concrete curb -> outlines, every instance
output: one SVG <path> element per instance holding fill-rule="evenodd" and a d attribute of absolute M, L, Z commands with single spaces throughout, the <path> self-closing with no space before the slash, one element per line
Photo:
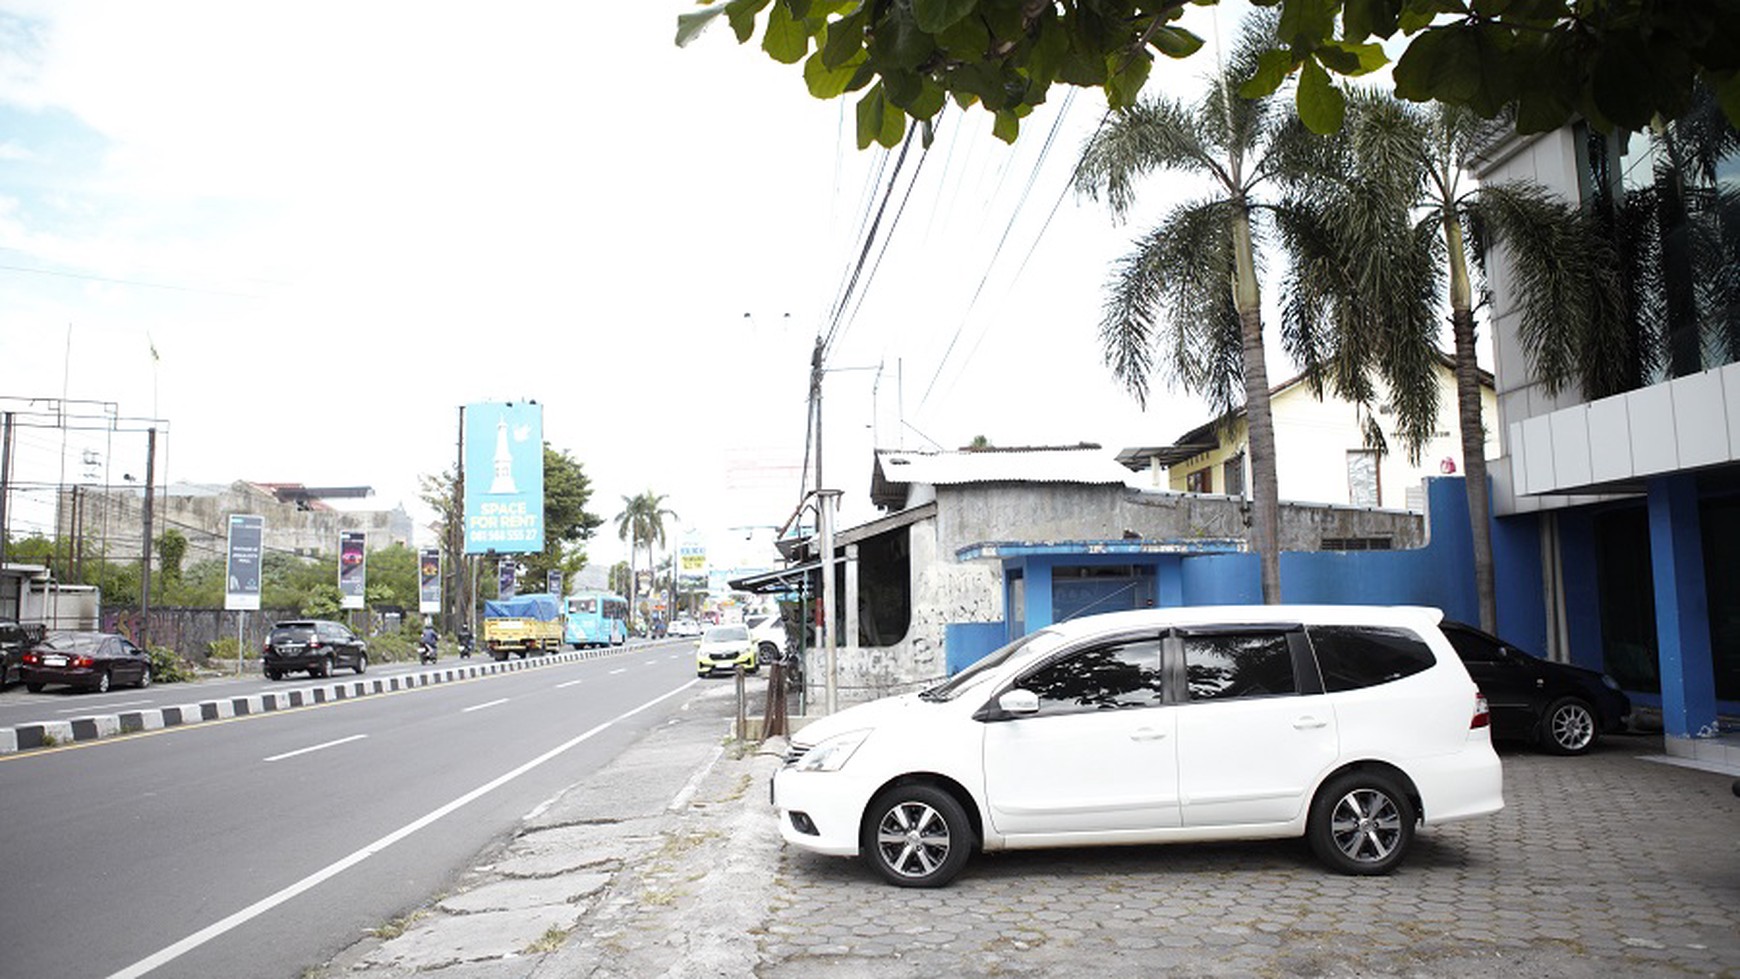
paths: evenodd
<path fill-rule="evenodd" d="M 566 651 L 534 657 L 435 667 L 415 673 L 383 677 L 358 676 L 347 680 L 327 680 L 317 685 L 164 707 L 26 724 L 0 729 L 0 756 L 41 748 L 323 704 L 465 680 L 495 674 L 537 668 L 643 650 L 645 645 L 590 650 Z"/>

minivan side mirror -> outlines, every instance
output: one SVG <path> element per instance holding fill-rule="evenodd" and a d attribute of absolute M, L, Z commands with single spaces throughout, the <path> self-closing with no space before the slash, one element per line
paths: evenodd
<path fill-rule="evenodd" d="M 1017 688 L 1006 692 L 999 697 L 998 704 L 1001 709 L 1008 714 L 1018 716 L 1036 714 L 1039 709 L 1039 699 L 1037 694 L 1029 690 Z"/>

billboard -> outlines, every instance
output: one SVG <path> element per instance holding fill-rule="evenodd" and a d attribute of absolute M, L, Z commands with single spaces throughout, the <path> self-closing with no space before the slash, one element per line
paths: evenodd
<path fill-rule="evenodd" d="M 438 548 L 425 548 L 420 551 L 419 566 L 419 613 L 438 613 L 441 609 L 442 590 L 440 552 Z"/>
<path fill-rule="evenodd" d="M 698 543 L 685 543 L 680 546 L 678 558 L 678 579 L 686 584 L 704 583 L 708 572 L 705 547 Z"/>
<path fill-rule="evenodd" d="M 517 590 L 517 581 L 518 563 L 516 559 L 509 557 L 500 560 L 498 564 L 498 598 L 505 599 L 515 597 Z"/>
<path fill-rule="evenodd" d="M 341 531 L 340 536 L 338 585 L 341 598 L 340 607 L 346 609 L 361 609 L 366 606 L 365 593 L 366 569 L 366 531 Z"/>
<path fill-rule="evenodd" d="M 556 569 L 551 569 L 547 573 L 546 591 L 552 595 L 560 597 L 564 595 L 564 580 L 563 571 Z"/>
<path fill-rule="evenodd" d="M 263 516 L 235 514 L 229 517 L 227 544 L 225 610 L 259 610 L 261 606 L 261 565 L 263 545 Z"/>
<path fill-rule="evenodd" d="M 464 552 L 468 554 L 541 552 L 545 547 L 543 496 L 543 440 L 541 426 L 541 406 L 535 402 L 469 404 L 465 408 L 464 454 Z"/>

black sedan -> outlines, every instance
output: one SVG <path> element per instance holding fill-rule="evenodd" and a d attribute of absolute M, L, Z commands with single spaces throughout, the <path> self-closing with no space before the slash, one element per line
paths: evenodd
<path fill-rule="evenodd" d="M 51 632 L 41 641 L 25 651 L 21 658 L 20 676 L 29 692 L 39 692 L 49 685 L 64 685 L 103 692 L 118 684 L 132 684 L 139 687 L 150 686 L 151 668 L 148 653 L 123 636 L 99 632 Z"/>
<path fill-rule="evenodd" d="M 1446 620 L 1441 626 L 1487 700 L 1494 738 L 1528 740 L 1551 752 L 1570 755 L 1585 753 L 1596 744 L 1601 734 L 1625 731 L 1631 710 L 1630 701 L 1611 677 L 1597 671 L 1538 658 L 1474 627 Z"/>

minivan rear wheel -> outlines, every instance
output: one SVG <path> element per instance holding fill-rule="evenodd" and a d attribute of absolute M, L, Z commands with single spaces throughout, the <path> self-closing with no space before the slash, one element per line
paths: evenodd
<path fill-rule="evenodd" d="M 1413 804 L 1390 777 L 1380 773 L 1354 771 L 1337 776 L 1324 786 L 1313 802 L 1307 829 L 1308 840 L 1317 857 L 1335 871 L 1351 875 L 1379 875 L 1391 872 L 1404 858 L 1413 838 L 1417 819 Z"/>
<path fill-rule="evenodd" d="M 927 783 L 894 786 L 873 798 L 861 830 L 860 851 L 864 860 L 889 883 L 905 887 L 938 887 L 946 885 L 963 869 L 975 842 L 966 811 L 952 795 Z"/>

